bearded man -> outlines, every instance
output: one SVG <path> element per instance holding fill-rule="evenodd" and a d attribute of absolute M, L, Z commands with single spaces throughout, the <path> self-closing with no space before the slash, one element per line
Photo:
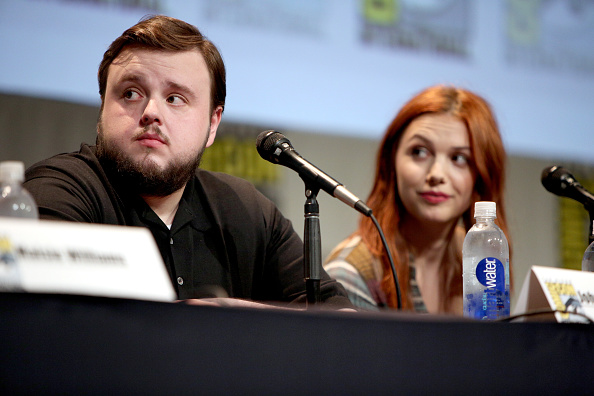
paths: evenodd
<path fill-rule="evenodd" d="M 98 74 L 101 103 L 96 146 L 82 145 L 78 152 L 58 155 L 35 164 L 27 170 L 25 185 L 37 202 L 41 219 L 147 227 L 152 231 L 180 301 L 209 296 L 209 290 L 222 290 L 226 296 L 246 300 L 269 302 L 306 302 L 306 290 L 303 275 L 303 244 L 290 223 L 271 202 L 246 181 L 224 174 L 198 169 L 203 150 L 213 144 L 223 113 L 226 93 L 225 67 L 217 48 L 193 26 L 180 20 L 164 16 L 155 16 L 141 21 L 126 31 L 112 43 L 104 55 Z M 338 308 L 352 307 L 342 286 L 323 272 L 320 289 L 322 302 Z"/>

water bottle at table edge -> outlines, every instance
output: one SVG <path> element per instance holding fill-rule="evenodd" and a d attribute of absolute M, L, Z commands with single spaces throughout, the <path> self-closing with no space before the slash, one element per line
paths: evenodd
<path fill-rule="evenodd" d="M 24 178 L 24 164 L 19 161 L 2 161 L 0 165 L 0 216 L 7 217 L 13 217 L 35 219 L 39 218 L 37 205 L 30 194 L 22 185 Z"/>
<path fill-rule="evenodd" d="M 2 217 L 23 218 L 35 220 L 39 218 L 37 206 L 33 198 L 22 186 L 24 179 L 24 163 L 17 161 L 2 161 L 0 165 L 0 222 Z M 18 264 L 14 256 L 10 239 L 0 235 L 0 291 L 22 291 L 20 271 Z"/>
<path fill-rule="evenodd" d="M 587 248 L 584 253 L 581 267 L 582 271 L 593 272 L 594 272 L 594 242 L 592 242 Z"/>
<path fill-rule="evenodd" d="M 509 316 L 510 312 L 509 246 L 504 232 L 494 223 L 496 216 L 496 202 L 482 201 L 475 203 L 475 216 L 476 222 L 468 232 L 464 240 L 463 247 L 463 304 L 464 316 L 471 318 L 483 320 L 492 320 Z"/>

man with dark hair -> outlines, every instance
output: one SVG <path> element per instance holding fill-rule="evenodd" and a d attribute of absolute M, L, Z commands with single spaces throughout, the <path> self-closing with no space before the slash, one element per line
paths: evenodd
<path fill-rule="evenodd" d="M 118 37 L 105 53 L 98 74 L 101 103 L 96 146 L 81 145 L 79 152 L 58 155 L 35 164 L 27 170 L 25 186 L 34 196 L 42 219 L 47 219 L 148 227 L 152 231 L 180 300 L 201 298 L 214 287 L 225 291 L 229 297 L 259 301 L 304 302 L 306 297 L 303 275 L 303 244 L 289 222 L 274 205 L 246 181 L 227 175 L 198 169 L 203 150 L 213 143 L 223 112 L 226 92 L 224 64 L 216 47 L 192 25 L 170 17 L 156 16 L 141 21 Z M 321 284 L 321 301 L 338 308 L 351 307 L 342 286 L 323 272 Z"/>

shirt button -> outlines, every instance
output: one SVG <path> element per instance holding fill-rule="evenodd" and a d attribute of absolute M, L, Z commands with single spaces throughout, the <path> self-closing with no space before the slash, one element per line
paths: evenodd
<path fill-rule="evenodd" d="M 177 278 L 177 282 L 179 285 L 183 285 L 184 281 L 185 280 L 181 277 L 179 277 Z"/>
<path fill-rule="evenodd" d="M 170 245 L 173 245 L 174 241 L 173 243 L 173 238 L 170 238 Z"/>

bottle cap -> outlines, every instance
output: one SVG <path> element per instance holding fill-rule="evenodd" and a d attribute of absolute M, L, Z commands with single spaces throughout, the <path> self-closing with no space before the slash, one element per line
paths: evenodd
<path fill-rule="evenodd" d="M 0 180 L 6 181 L 7 180 L 12 180 L 20 182 L 24 181 L 24 163 L 20 161 L 2 161 L 0 164 Z"/>
<path fill-rule="evenodd" d="M 496 218 L 496 203 L 491 201 L 479 201 L 475 203 L 475 210 L 474 217 L 491 217 Z"/>

